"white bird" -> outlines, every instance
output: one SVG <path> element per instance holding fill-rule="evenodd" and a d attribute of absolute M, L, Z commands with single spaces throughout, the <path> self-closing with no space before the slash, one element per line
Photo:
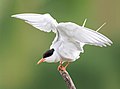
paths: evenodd
<path fill-rule="evenodd" d="M 39 61 L 38 62 L 37 64 L 40 64 L 42 62 L 59 62 L 60 60 L 60 64 L 58 68 L 59 69 L 61 67 L 65 69 L 68 65 L 70 61 L 71 62 L 75 61 L 76 60 L 80 57 L 79 55 L 84 52 L 83 47 L 83 46 L 87 44 L 89 45 L 93 45 L 102 47 L 104 46 L 105 48 L 108 44 L 110 46 L 112 43 L 112 41 L 105 36 L 98 32 L 98 31 L 103 25 L 98 29 L 95 31 L 91 29 L 84 27 L 87 19 L 86 18 L 82 26 L 80 26 L 74 23 L 70 22 L 63 22 L 59 23 L 49 14 L 42 14 L 26 13 L 22 13 L 24 14 L 20 14 L 12 15 L 12 17 L 18 18 L 23 20 L 27 23 L 28 23 L 34 27 L 45 32 L 51 32 L 51 31 L 55 33 L 56 35 L 53 42 L 52 43 L 49 50 L 43 54 L 43 58 Z M 62 66 L 62 65 L 64 62 L 68 62 L 66 65 L 67 66 Z"/>

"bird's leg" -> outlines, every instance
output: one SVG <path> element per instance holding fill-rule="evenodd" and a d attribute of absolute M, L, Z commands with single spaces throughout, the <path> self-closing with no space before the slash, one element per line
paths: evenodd
<path fill-rule="evenodd" d="M 60 60 L 60 65 L 58 66 L 58 70 L 66 71 L 66 69 L 69 64 L 69 61 L 65 66 L 61 65 L 64 63 L 61 61 Z"/>
<path fill-rule="evenodd" d="M 62 66 L 63 62 L 64 61 L 60 61 L 60 65 Z"/>
<path fill-rule="evenodd" d="M 69 62 L 66 62 L 68 63 L 64 66 L 65 68 L 66 69 L 69 64 Z"/>
<path fill-rule="evenodd" d="M 58 67 L 58 70 L 61 70 L 63 62 L 64 61 L 60 61 L 60 63 Z"/>

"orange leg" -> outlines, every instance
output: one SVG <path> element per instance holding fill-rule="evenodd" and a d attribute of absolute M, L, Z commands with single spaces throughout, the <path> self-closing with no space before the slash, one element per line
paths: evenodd
<path fill-rule="evenodd" d="M 67 68 L 70 63 L 68 62 L 65 66 L 65 70 Z"/>
<path fill-rule="evenodd" d="M 58 70 L 61 70 L 63 62 L 61 61 L 60 60 L 60 65 L 58 66 Z"/>
<path fill-rule="evenodd" d="M 58 66 L 58 70 L 66 71 L 66 69 L 69 64 L 69 61 L 65 66 L 61 65 L 64 63 L 61 61 L 60 60 L 60 65 Z"/>

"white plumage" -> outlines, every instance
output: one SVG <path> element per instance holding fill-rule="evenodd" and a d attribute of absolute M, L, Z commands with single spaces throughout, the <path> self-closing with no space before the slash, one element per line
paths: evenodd
<path fill-rule="evenodd" d="M 84 52 L 83 47 L 85 44 L 99 46 L 101 47 L 109 45 L 109 47 L 112 43 L 112 41 L 105 36 L 98 32 L 88 28 L 84 27 L 86 20 L 85 21 L 83 25 L 84 26 L 80 26 L 76 24 L 71 22 L 67 22 L 57 23 L 57 21 L 48 14 L 38 14 L 27 13 L 23 14 L 19 14 L 13 15 L 11 16 L 17 18 L 21 19 L 30 24 L 36 28 L 43 31 L 48 32 L 49 32 L 53 31 L 56 35 L 56 36 L 50 47 L 50 49 L 54 49 L 54 51 L 51 56 L 44 57 L 45 60 L 43 61 L 50 62 L 57 62 L 59 61 L 70 62 L 74 61 L 79 58 L 79 56 L 82 51 L 82 53 Z"/>

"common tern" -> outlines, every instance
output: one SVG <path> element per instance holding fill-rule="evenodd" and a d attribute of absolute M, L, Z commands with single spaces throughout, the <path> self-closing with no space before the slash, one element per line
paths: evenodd
<path fill-rule="evenodd" d="M 97 31 L 104 25 L 104 24 L 99 28 L 95 31 L 91 29 L 85 27 L 86 19 L 85 20 L 82 26 L 80 26 L 74 23 L 70 22 L 62 22 L 58 23 L 50 14 L 42 14 L 26 13 L 22 13 L 24 14 L 20 14 L 12 15 L 12 17 L 18 18 L 23 20 L 27 23 L 40 30 L 46 32 L 51 32 L 51 31 L 55 33 L 56 35 L 56 36 L 53 41 L 51 47 L 50 45 L 50 49 L 44 53 L 42 59 L 38 61 L 37 65 L 43 62 L 50 62 L 48 63 L 55 62 L 60 62 L 60 66 L 59 64 L 58 69 L 62 67 L 64 69 L 68 66 L 69 62 L 72 62 L 80 58 L 80 53 L 84 53 L 83 46 L 88 44 L 89 45 L 93 45 L 102 47 L 106 47 L 108 45 L 110 46 L 112 43 L 112 41 L 102 34 Z M 68 63 L 64 66 L 61 65 L 65 62 L 67 62 Z"/>

